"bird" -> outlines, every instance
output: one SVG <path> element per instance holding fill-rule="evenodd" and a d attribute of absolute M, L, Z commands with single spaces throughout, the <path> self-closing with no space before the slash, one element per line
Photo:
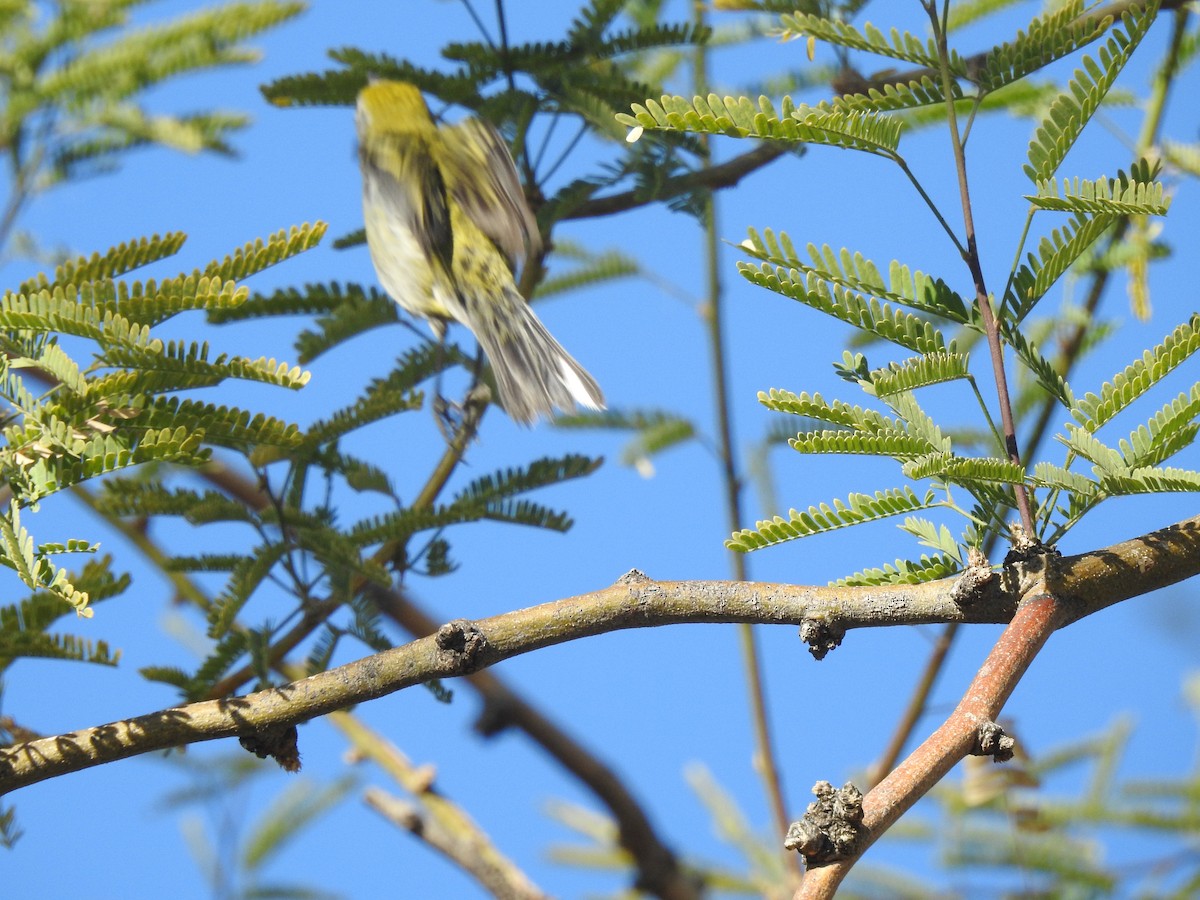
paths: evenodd
<path fill-rule="evenodd" d="M 443 341 L 450 320 L 464 324 L 478 340 L 494 372 L 501 406 L 514 421 L 526 426 L 558 410 L 605 409 L 604 395 L 596 381 L 551 335 L 515 285 L 514 274 L 519 262 L 541 253 L 541 237 L 506 142 L 491 124 L 472 116 L 454 124 L 436 124 L 418 87 L 402 81 L 376 80 L 367 84 L 356 97 L 356 128 L 363 183 L 364 225 L 372 262 L 383 289 L 404 311 L 427 320 L 437 340 Z"/>

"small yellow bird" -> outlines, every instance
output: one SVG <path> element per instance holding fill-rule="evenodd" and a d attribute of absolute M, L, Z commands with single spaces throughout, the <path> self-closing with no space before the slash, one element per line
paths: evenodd
<path fill-rule="evenodd" d="M 429 321 L 436 337 L 442 340 L 449 319 L 465 324 L 480 342 L 494 370 L 502 405 L 512 419 L 526 425 L 555 410 L 604 409 L 604 397 L 596 382 L 549 333 L 514 285 L 514 269 L 528 255 L 540 252 L 541 241 L 534 216 L 527 205 L 511 155 L 496 129 L 476 117 L 440 128 L 433 120 L 418 88 L 407 83 L 381 80 L 370 83 L 358 95 L 356 119 L 366 235 L 371 257 L 382 287 L 401 308 Z"/>

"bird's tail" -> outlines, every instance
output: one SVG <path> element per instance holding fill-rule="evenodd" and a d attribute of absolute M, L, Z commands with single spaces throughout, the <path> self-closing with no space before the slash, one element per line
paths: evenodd
<path fill-rule="evenodd" d="M 526 301 L 512 288 L 507 288 L 502 303 L 486 307 L 488 317 L 495 316 L 496 322 L 467 323 L 482 345 L 494 371 L 502 405 L 512 420 L 531 425 L 539 415 L 552 415 L 555 409 L 573 413 L 580 406 L 592 409 L 605 409 L 603 393 L 591 375 L 568 354 L 543 325 Z"/>

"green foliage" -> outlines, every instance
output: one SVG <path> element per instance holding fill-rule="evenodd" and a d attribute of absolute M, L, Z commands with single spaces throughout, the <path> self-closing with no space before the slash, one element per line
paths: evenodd
<path fill-rule="evenodd" d="M 1012 311 L 1016 323 L 1020 323 L 1058 280 L 1116 221 L 1116 216 L 1103 213 L 1092 215 L 1076 213 L 1068 224 L 1052 231 L 1049 237 L 1042 238 L 1038 246 L 1038 255 L 1028 254 L 1026 264 L 1019 267 L 1011 279 L 1004 297 L 1004 305 Z"/>
<path fill-rule="evenodd" d="M 965 354 L 939 352 L 906 360 L 900 363 L 891 363 L 885 368 L 870 372 L 870 381 L 876 396 L 883 398 L 923 387 L 969 377 L 968 358 Z"/>
<path fill-rule="evenodd" d="M 1083 16 L 1084 6 L 1083 0 L 1070 0 L 1061 4 L 1051 13 L 1033 20 L 1011 40 L 993 48 L 988 52 L 981 70 L 973 75 L 983 90 L 994 91 L 1003 86 L 1014 82 L 1072 53 L 1103 35 L 1111 23 L 1111 17 Z"/>
<path fill-rule="evenodd" d="M 873 495 L 858 493 L 850 495 L 845 502 L 835 498 L 832 506 L 822 503 L 819 507 L 811 506 L 805 511 L 790 510 L 788 518 L 777 516 L 772 519 L 757 522 L 755 528 L 738 531 L 725 543 L 728 549 L 744 552 L 795 538 L 817 534 L 938 505 L 932 490 L 919 497 L 908 487 L 877 492 Z"/>
<path fill-rule="evenodd" d="M 722 97 L 711 93 L 707 98 L 696 97 L 689 101 L 682 97 L 663 95 L 660 101 L 646 100 L 644 104 L 633 104 L 633 115 L 622 114 L 617 116 L 618 121 L 630 127 L 786 141 L 792 143 L 812 143 L 857 150 L 896 159 L 902 123 L 898 119 L 879 113 L 797 107 L 785 97 L 778 113 L 768 98 L 760 97 L 756 103 L 747 98 Z"/>
<path fill-rule="evenodd" d="M 860 31 L 847 22 L 825 18 L 819 15 L 796 12 L 780 16 L 781 38 L 810 37 L 858 50 L 865 51 L 907 62 L 915 66 L 938 67 L 938 52 L 932 38 L 920 39 L 893 27 L 887 36 L 868 21 Z M 965 64 L 955 55 L 950 62 L 951 70 L 960 75 L 965 72 Z"/>
<path fill-rule="evenodd" d="M 207 462 L 215 445 L 251 454 L 262 447 L 297 448 L 302 436 L 294 424 L 236 407 L 167 395 L 185 388 L 210 387 L 235 379 L 299 388 L 308 375 L 284 363 L 220 354 L 213 359 L 206 344 L 163 341 L 154 336 L 152 326 L 186 309 L 202 310 L 242 302 L 247 292 L 235 282 L 208 276 L 181 276 L 161 282 L 115 281 L 116 277 L 171 255 L 183 245 L 182 234 L 138 240 L 60 265 L 52 278 L 40 275 L 0 298 L 0 339 L 7 354 L 0 363 L 0 400 L 4 405 L 0 468 L 13 496 L 0 522 L 0 559 L 34 594 L 3 613 L 3 659 L 35 655 L 113 663 L 116 658 L 103 643 L 45 631 L 55 617 L 46 615 L 47 597 L 90 617 L 94 590 L 110 596 L 119 581 L 87 566 L 80 585 L 52 558 L 62 554 L 95 552 L 86 540 L 37 545 L 22 523 L 21 510 L 35 509 L 42 498 L 100 476 L 149 463 L 196 465 Z M 281 233 L 260 247 L 259 261 L 278 262 L 311 247 L 325 230 L 321 224 Z M 76 345 L 59 343 L 66 334 L 92 343 L 91 361 L 80 360 Z"/>
<path fill-rule="evenodd" d="M 949 100 L 974 99 L 956 108 L 973 114 L 991 103 L 1040 115 L 1026 170 L 1036 186 L 1030 209 L 1071 212 L 1071 221 L 1054 230 L 1009 275 L 993 328 L 976 303 L 969 304 L 940 280 L 893 262 L 885 279 L 879 267 L 860 253 L 809 243 L 802 253 L 784 231 L 751 230 L 741 247 L 754 259 L 737 265 L 746 280 L 838 318 L 860 333 L 860 347 L 880 338 L 919 355 L 871 367 L 863 353 L 848 353 L 833 367 L 841 377 L 889 408 L 889 414 L 820 396 L 775 389 L 758 397 L 769 408 L 818 422 L 787 441 L 797 452 L 891 456 L 911 481 L 929 480 L 933 488 L 921 499 L 912 491 L 854 495 L 849 505 L 811 507 L 734 534 L 726 546 L 748 550 L 930 505 L 943 505 L 967 518 L 960 536 L 916 537 L 940 552 L 936 558 L 865 571 L 855 583 L 892 583 L 944 574 L 943 560 L 961 560 L 963 546 L 977 546 L 989 534 L 1007 537 L 1007 518 L 1018 511 L 1018 494 L 1030 495 L 1032 520 L 1043 533 L 1057 537 L 1104 498 L 1116 493 L 1195 489 L 1192 473 L 1160 465 L 1195 439 L 1197 410 L 1188 391 L 1112 449 L 1091 435 L 1195 351 L 1190 323 L 1100 390 L 1078 401 L 1058 365 L 1038 349 L 1053 333 L 1050 328 L 1023 324 L 1040 300 L 1124 217 L 1166 214 L 1170 203 L 1155 167 L 1143 160 L 1111 180 L 1056 179 L 1054 174 L 1153 21 L 1156 3 L 1126 12 L 1117 24 L 1074 0 L 1033 21 L 1012 39 L 970 59 L 930 38 L 864 24 L 823 8 L 782 12 L 779 33 L 900 61 L 915 69 L 905 75 L 892 72 L 820 107 L 797 107 L 789 97 L 664 97 L 638 104 L 616 119 L 640 136 L 641 130 L 833 145 L 880 155 L 897 163 L 964 257 L 972 252 L 914 176 L 898 150 L 901 120 L 890 112 L 928 106 L 920 121 L 928 125 Z M 1068 451 L 1061 465 L 1045 460 L 1028 470 L 1014 460 L 977 387 L 963 346 L 982 337 L 1009 351 L 1024 384 L 1019 412 L 1047 402 L 1063 406 L 1085 429 L 1070 425 L 1060 439 Z M 949 436 L 963 430 L 941 425 L 916 402 L 914 390 L 966 380 L 983 421 L 971 426 L 978 454 L 963 453 Z M 1085 57 L 1064 93 L 1039 110 L 1021 80 L 1108 33 L 1095 58 Z M 1070 470 L 1080 456 L 1095 466 L 1093 477 Z M 972 500 L 965 510 L 954 498 L 953 489 L 964 489 Z M 978 3 L 969 15 L 984 15 L 1002 4 Z M 1083 338 L 1085 350 L 1102 330 L 1092 327 Z M 954 336 L 943 332 L 947 324 L 964 329 Z"/>
<path fill-rule="evenodd" d="M 1193 316 L 1188 322 L 1180 325 L 1160 343 L 1145 352 L 1141 358 L 1133 362 L 1101 387 L 1099 395 L 1090 392 L 1070 406 L 1070 411 L 1074 419 L 1090 432 L 1094 432 L 1121 412 L 1183 362 L 1200 349 L 1200 316 Z"/>
<path fill-rule="evenodd" d="M 848 290 L 836 284 L 831 288 L 817 273 L 810 273 L 802 278 L 797 270 L 789 270 L 764 264 L 760 268 L 739 262 L 738 271 L 750 282 L 796 300 L 907 349 L 922 353 L 945 353 L 948 348 L 940 332 L 927 321 L 915 315 L 894 309 L 890 305 Z"/>
<path fill-rule="evenodd" d="M 1072 181 L 1063 180 L 1060 194 L 1058 185 L 1054 180 L 1037 182 L 1037 195 L 1027 197 L 1036 208 L 1099 215 L 1166 215 L 1171 199 L 1164 197 L 1163 185 L 1157 182 L 1149 184 L 1134 182 L 1123 184 L 1117 180 L 1100 179 L 1091 181 L 1076 178 Z"/>
<path fill-rule="evenodd" d="M 956 558 L 940 555 L 929 556 L 923 553 L 919 560 L 909 561 L 897 559 L 894 564 L 886 564 L 880 567 L 866 569 L 832 582 L 832 586 L 873 586 L 903 584 L 919 584 L 947 577 L 956 573 L 962 566 Z"/>
<path fill-rule="evenodd" d="M 943 282 L 892 260 L 886 282 L 874 262 L 844 248 L 836 253 L 828 244 L 820 248 L 811 243 L 807 245 L 808 260 L 803 260 L 797 253 L 788 234 L 765 229 L 761 234 L 750 228 L 748 240 L 741 247 L 756 257 L 775 266 L 798 270 L 805 275 L 815 275 L 822 281 L 959 323 L 968 322 L 967 308 L 962 298 Z M 739 265 L 740 269 L 748 279 L 756 267 Z"/>
<path fill-rule="evenodd" d="M 36 194 L 87 175 L 112 170 L 131 149 L 158 144 L 187 152 L 231 153 L 230 136 L 249 122 L 243 114 L 205 109 L 174 116 L 152 112 L 144 97 L 156 87 L 206 69 L 244 63 L 258 59 L 245 41 L 296 16 L 305 5 L 291 0 L 255 0 L 227 3 L 137 29 L 130 27 L 131 16 L 146 0 L 115 0 L 111 2 L 11 3 L 0 11 L 0 82 L 3 107 L 0 111 L 0 146 L 11 162 L 9 214 L 0 226 L 0 248 L 11 238 L 15 215 Z M 72 265 L 55 278 L 58 283 L 113 277 L 178 250 L 171 235 L 164 246 L 134 246 L 125 249 L 130 256 L 109 255 L 107 272 L 87 268 L 85 260 Z"/>
<path fill-rule="evenodd" d="M 1039 183 L 1050 180 L 1125 64 L 1153 21 L 1157 12 L 1158 2 L 1151 2 L 1143 9 L 1125 13 L 1121 20 L 1124 31 L 1115 28 L 1099 54 L 1099 64 L 1086 55 L 1083 59 L 1084 70 L 1077 70 L 1066 91 L 1058 97 L 1039 126 L 1028 150 L 1029 163 L 1023 169 L 1032 181 Z M 1049 39 L 1062 41 L 1066 35 L 1055 38 L 1048 34 Z"/>

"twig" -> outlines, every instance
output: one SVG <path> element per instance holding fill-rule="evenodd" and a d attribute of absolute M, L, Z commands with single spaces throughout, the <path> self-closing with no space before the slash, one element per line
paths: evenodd
<path fill-rule="evenodd" d="M 738 468 L 734 445 L 723 315 L 723 292 L 720 263 L 721 244 L 717 222 L 717 202 L 715 192 L 709 191 L 705 198 L 702 217 L 706 291 L 702 312 L 709 344 L 717 434 L 717 443 L 728 531 L 733 532 L 742 526 L 742 478 Z M 789 822 L 782 779 L 772 736 L 761 657 L 753 625 L 741 624 L 738 628 L 755 741 L 757 767 L 764 786 L 776 834 L 781 842 L 786 834 Z M 708 91 L 708 48 L 701 42 L 693 52 L 693 85 L 697 94 L 705 95 Z M 746 554 L 729 551 L 733 578 L 744 582 L 748 577 Z M 705 152 L 701 164 L 701 172 L 713 169 L 710 135 L 702 133 L 699 137 Z M 707 24 L 705 4 L 698 2 L 693 5 L 693 25 L 702 30 Z M 803 874 L 799 858 L 785 851 L 784 859 L 797 883 Z"/>
<path fill-rule="evenodd" d="M 352 743 L 359 753 L 375 762 L 417 800 L 420 810 L 378 788 L 368 788 L 364 798 L 367 804 L 397 825 L 442 853 L 481 884 L 495 897 L 516 900 L 542 900 L 548 896 L 536 887 L 518 867 L 498 850 L 488 836 L 461 807 L 438 792 L 434 787 L 432 766 L 415 767 L 400 750 L 352 714 L 340 711 L 331 714 L 330 720 Z"/>
<path fill-rule="evenodd" d="M 461 834 L 443 824 L 438 817 L 421 811 L 412 804 L 402 800 L 377 787 L 371 787 L 364 792 L 365 803 L 399 828 L 406 831 L 443 855 L 482 885 L 490 895 L 501 900 L 543 900 L 549 896 L 537 888 L 509 861 L 498 854 L 482 832 Z"/>

